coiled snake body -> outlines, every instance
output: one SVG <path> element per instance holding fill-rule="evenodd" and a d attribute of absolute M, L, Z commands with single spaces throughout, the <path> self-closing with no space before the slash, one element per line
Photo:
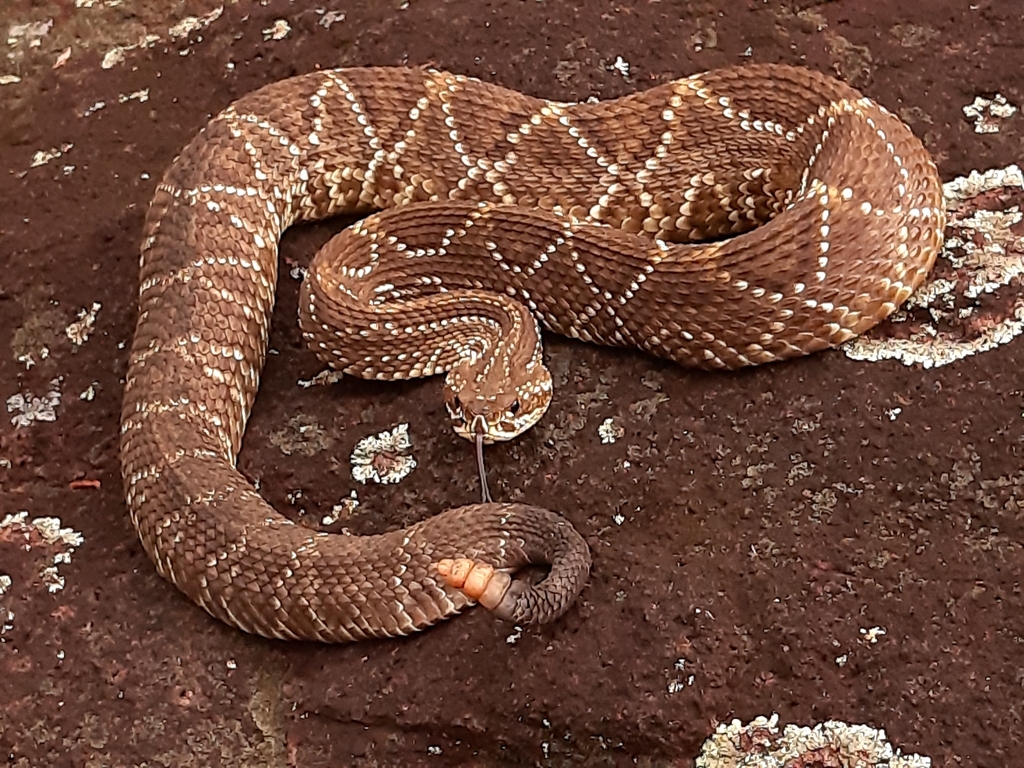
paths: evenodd
<path fill-rule="evenodd" d="M 141 260 L 140 313 L 125 386 L 121 454 L 127 503 L 142 543 L 160 572 L 211 614 L 245 630 L 272 637 L 336 641 L 410 633 L 456 612 L 471 600 L 437 574 L 440 559 L 470 558 L 509 572 L 532 560 L 552 564 L 542 583 L 509 591 L 500 614 L 517 621 L 548 620 L 564 611 L 582 586 L 591 564 L 585 541 L 558 514 L 522 505 L 477 505 L 450 510 L 404 530 L 367 538 L 326 535 L 297 526 L 273 510 L 234 467 L 267 349 L 280 235 L 291 224 L 341 213 L 378 212 L 336 237 L 313 261 L 303 287 L 300 320 L 307 339 L 324 361 L 351 374 L 388 379 L 448 372 L 448 405 L 462 434 L 483 428 L 494 440 L 517 434 L 539 418 L 551 397 L 535 325 L 586 341 L 635 347 L 691 366 L 729 368 L 769 362 L 834 346 L 876 324 L 906 299 L 930 268 L 942 241 L 944 218 L 940 181 L 927 152 L 899 120 L 840 81 L 786 66 L 753 66 L 705 73 L 615 100 L 571 105 L 547 101 L 451 74 L 417 69 L 352 69 L 311 73 L 267 86 L 239 100 L 211 121 L 168 168 L 149 209 Z"/>

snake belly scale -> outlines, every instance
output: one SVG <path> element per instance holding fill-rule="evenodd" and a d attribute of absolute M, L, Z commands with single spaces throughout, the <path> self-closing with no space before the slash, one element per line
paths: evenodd
<path fill-rule="evenodd" d="M 531 561 L 551 564 L 549 576 L 535 586 L 513 581 L 499 615 L 522 622 L 551 620 L 569 607 L 590 571 L 586 541 L 559 514 L 521 504 L 484 504 L 448 510 L 406 529 L 368 537 L 328 535 L 295 525 L 268 505 L 234 466 L 267 351 L 280 235 L 290 225 L 343 213 L 370 215 L 329 242 L 309 267 L 300 302 L 300 324 L 314 351 L 335 368 L 367 378 L 394 379 L 448 372 L 449 408 L 461 433 L 482 421 L 497 440 L 516 434 L 538 419 L 552 397 L 540 357 L 539 328 L 602 344 L 632 347 L 694 367 L 731 368 L 766 363 L 832 347 L 871 327 L 892 312 L 922 282 L 941 246 L 944 226 L 941 183 L 927 151 L 901 121 L 842 82 L 801 68 L 760 65 L 707 72 L 602 103 L 563 105 L 449 73 L 418 69 L 348 69 L 310 73 L 266 86 L 225 108 L 174 160 L 157 189 L 146 219 L 140 271 L 140 313 L 125 386 L 120 457 L 128 507 L 144 548 L 161 573 L 212 615 L 244 630 L 271 637 L 338 641 L 409 634 L 463 609 L 472 599 L 439 575 L 438 561 L 468 557 L 508 573 Z"/>

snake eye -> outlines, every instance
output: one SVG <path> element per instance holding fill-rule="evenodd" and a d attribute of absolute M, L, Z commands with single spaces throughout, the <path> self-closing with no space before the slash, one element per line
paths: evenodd
<path fill-rule="evenodd" d="M 520 401 L 517 399 L 510 405 L 509 410 L 512 415 L 514 415 L 518 413 L 520 409 Z"/>
<path fill-rule="evenodd" d="M 463 412 L 463 407 L 461 401 L 457 395 L 455 395 L 451 403 L 446 403 L 447 409 L 452 418 L 459 418 Z"/>

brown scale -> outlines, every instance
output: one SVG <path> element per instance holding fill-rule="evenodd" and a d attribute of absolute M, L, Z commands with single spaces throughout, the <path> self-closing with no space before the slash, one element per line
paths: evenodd
<path fill-rule="evenodd" d="M 234 466 L 267 350 L 281 231 L 296 221 L 388 208 L 344 232 L 316 257 L 303 288 L 300 323 L 317 354 L 345 371 L 384 379 L 449 370 L 448 405 L 462 434 L 474 437 L 479 424 L 499 440 L 531 425 L 550 403 L 550 384 L 541 357 L 538 327 L 589 341 L 635 347 L 687 365 L 730 368 L 784 359 L 838 344 L 885 318 L 922 282 L 941 244 L 944 220 L 940 182 L 927 152 L 902 123 L 842 83 L 806 70 L 766 65 L 709 72 L 605 103 L 562 105 L 449 74 L 409 69 L 361 69 L 311 73 L 268 86 L 243 98 L 212 121 L 169 167 L 147 215 L 140 272 L 140 313 L 126 380 L 120 451 L 127 503 L 142 543 L 160 572 L 212 615 L 244 630 L 272 637 L 339 641 L 406 634 L 446 618 L 476 599 L 502 617 L 523 623 L 553 620 L 569 608 L 589 574 L 590 550 L 572 526 L 554 512 L 518 504 L 482 504 L 448 510 L 407 529 L 370 537 L 330 536 L 291 523 L 264 502 Z M 547 578 L 532 587 L 510 576 L 530 561 L 551 564 Z"/>

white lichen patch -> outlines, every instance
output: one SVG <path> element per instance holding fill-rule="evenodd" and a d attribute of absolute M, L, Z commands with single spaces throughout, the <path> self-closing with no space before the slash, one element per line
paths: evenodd
<path fill-rule="evenodd" d="M 8 46 L 13 47 L 24 44 L 31 48 L 37 48 L 41 46 L 41 39 L 51 31 L 54 23 L 52 18 L 41 21 L 13 24 L 9 27 L 6 41 Z"/>
<path fill-rule="evenodd" d="M 82 544 L 84 540 L 81 534 L 70 528 L 61 527 L 61 519 L 54 517 L 40 517 L 32 520 L 30 524 L 39 534 L 44 542 L 49 545 L 64 545 L 69 553 Z M 8 515 L 0 525 L 0 529 L 19 522 L 23 525 L 28 513 L 23 511 L 15 515 Z M 62 562 L 71 562 L 69 558 Z"/>
<path fill-rule="evenodd" d="M 686 658 L 678 658 L 672 667 L 677 676 L 667 684 L 667 692 L 670 694 L 678 693 L 688 686 L 693 686 L 695 679 L 695 675 L 686 672 Z"/>
<path fill-rule="evenodd" d="M 603 444 L 611 444 L 615 442 L 624 435 L 624 429 L 620 426 L 616 425 L 613 418 L 609 417 L 604 420 L 598 427 L 598 433 Z"/>
<path fill-rule="evenodd" d="M 965 115 L 974 122 L 974 129 L 976 133 L 982 134 L 999 132 L 1003 122 L 1013 116 L 1019 109 L 1008 101 L 1005 97 L 998 93 L 991 99 L 977 96 L 972 103 L 962 108 Z"/>
<path fill-rule="evenodd" d="M 0 86 L 5 85 L 17 84 L 21 82 L 21 77 L 11 74 L 4 74 L 0 76 Z"/>
<path fill-rule="evenodd" d="M 895 359 L 907 365 L 919 364 L 926 368 L 943 366 L 1008 343 L 1024 331 L 1024 237 L 1012 231 L 1024 218 L 1019 206 L 1008 203 L 1012 196 L 1024 193 L 1024 176 L 1016 165 L 955 179 L 944 186 L 948 219 L 945 243 L 931 276 L 878 331 L 857 338 L 841 347 L 848 357 L 859 360 Z"/>
<path fill-rule="evenodd" d="M 334 440 L 331 434 L 314 418 L 303 413 L 299 413 L 292 417 L 286 425 L 270 434 L 270 442 L 277 447 L 286 455 L 298 455 L 313 456 L 322 451 L 330 448 L 333 444 Z"/>
<path fill-rule="evenodd" d="M 745 476 L 741 481 L 741 486 L 746 489 L 765 486 L 765 476 L 777 466 L 773 463 L 769 462 L 745 466 Z"/>
<path fill-rule="evenodd" d="M 745 725 L 738 720 L 719 725 L 715 732 L 704 744 L 696 762 L 696 768 L 790 768 L 807 765 L 821 765 L 830 768 L 931 768 L 931 758 L 915 755 L 903 755 L 890 744 L 884 730 L 838 721 L 830 721 L 810 727 L 787 725 L 780 732 L 777 713 L 768 718 L 759 717 Z"/>
<path fill-rule="evenodd" d="M 15 427 L 26 427 L 34 421 L 56 421 L 56 408 L 60 405 L 61 395 L 59 390 L 60 384 L 60 378 L 51 380 L 51 390 L 39 397 L 28 394 L 17 393 L 8 398 L 6 402 L 8 412 L 14 414 L 11 419 Z"/>
<path fill-rule="evenodd" d="M 792 486 L 799 480 L 805 479 L 813 476 L 813 465 L 808 461 L 804 459 L 800 455 L 796 454 L 790 457 L 793 461 L 793 466 L 788 470 L 786 481 L 787 485 Z"/>
<path fill-rule="evenodd" d="M 958 177 L 944 185 L 944 194 L 947 204 L 961 202 L 968 200 L 983 192 L 1004 187 L 1024 187 L 1024 176 L 1018 166 L 1011 165 L 1001 169 L 991 169 L 983 173 L 974 170 L 967 177 Z"/>
<path fill-rule="evenodd" d="M 101 62 L 101 68 L 107 70 L 125 61 L 125 54 L 129 51 L 137 49 L 153 47 L 160 39 L 160 35 L 147 34 L 140 37 L 137 43 L 121 46 L 116 46 L 107 52 L 104 56 Z"/>
<path fill-rule="evenodd" d="M 201 16 L 187 16 L 167 27 L 165 34 L 144 33 L 139 35 L 134 43 L 115 45 L 104 54 L 100 65 L 102 69 L 110 69 L 124 62 L 129 51 L 152 47 L 162 41 L 178 41 L 185 40 L 194 33 L 202 31 L 222 16 L 224 8 L 220 6 Z M 138 96 L 144 92 L 118 97 L 122 102 L 137 98 L 141 101 L 148 100 L 148 88 L 143 98 Z M 93 6 L 97 0 L 76 0 L 76 7 L 88 8 Z M 120 4 L 123 0 L 105 0 L 104 4 L 110 8 Z M 187 55 L 190 49 L 178 50 L 179 55 Z M 195 38 L 197 42 L 203 39 L 197 34 Z"/>
<path fill-rule="evenodd" d="M 123 93 L 118 95 L 118 102 L 123 104 L 129 101 L 137 101 L 141 103 L 145 103 L 149 100 L 150 92 L 150 88 L 146 88 L 125 94 Z"/>
<path fill-rule="evenodd" d="M 28 521 L 28 512 L 22 511 L 15 514 L 8 514 L 0 523 L 0 547 L 12 543 L 26 551 L 36 550 L 42 547 L 53 554 L 47 556 L 39 570 L 39 582 L 51 594 L 63 590 L 66 581 L 59 571 L 59 566 L 71 563 L 73 551 L 82 544 L 84 540 L 81 534 L 70 528 L 61 527 L 60 518 L 42 517 Z M 6 576 L 6 583 L 0 596 L 11 586 L 11 579 Z"/>
<path fill-rule="evenodd" d="M 194 16 L 188 16 L 169 28 L 168 33 L 169 37 L 173 39 L 186 37 L 193 32 L 204 28 L 220 18 L 223 12 L 223 5 L 200 17 Z"/>
<path fill-rule="evenodd" d="M 74 145 L 71 143 L 65 143 L 59 147 L 55 147 L 47 150 L 39 150 L 34 153 L 30 166 L 34 168 L 48 163 L 55 159 L 60 157 L 64 154 L 72 149 Z"/>
<path fill-rule="evenodd" d="M 352 476 L 357 482 L 364 483 L 374 482 L 385 484 L 394 484 L 405 478 L 416 466 L 416 460 L 408 453 L 411 449 L 411 442 L 408 431 L 409 423 L 403 423 L 390 430 L 360 440 L 355 447 L 351 456 Z"/>
<path fill-rule="evenodd" d="M 310 379 L 299 379 L 297 383 L 301 388 L 308 388 L 316 386 L 324 386 L 336 383 L 340 381 L 344 378 L 343 373 L 339 371 L 329 369 L 325 369 Z"/>
<path fill-rule="evenodd" d="M 37 365 L 37 362 L 31 353 L 19 354 L 17 358 L 18 362 L 24 364 L 27 370 Z M 48 347 L 42 346 L 38 353 L 41 360 L 45 360 L 49 358 L 50 351 Z"/>
<path fill-rule="evenodd" d="M 264 40 L 280 40 L 287 36 L 291 29 L 287 21 L 283 19 L 279 19 L 274 22 L 272 27 L 262 30 L 264 38 Z"/>
<path fill-rule="evenodd" d="M 101 69 L 110 69 L 125 60 L 125 48 L 121 46 L 116 46 L 105 54 L 101 62 Z"/>
<path fill-rule="evenodd" d="M 78 319 L 67 326 L 65 330 L 67 336 L 74 345 L 79 346 L 85 342 L 93 332 L 97 315 L 101 307 L 100 303 L 94 302 L 89 309 L 82 308 L 77 315 Z"/>
<path fill-rule="evenodd" d="M 880 638 L 886 634 L 886 629 L 876 626 L 869 628 L 861 628 L 860 633 L 863 640 L 869 644 L 876 644 Z"/>
<path fill-rule="evenodd" d="M 816 491 L 810 491 L 806 494 L 809 499 L 812 512 L 811 520 L 815 522 L 826 522 L 830 515 L 834 512 L 838 499 L 837 495 L 833 489 L 829 488 L 823 488 Z"/>
<path fill-rule="evenodd" d="M 798 418 L 794 419 L 791 429 L 792 434 L 796 435 L 809 433 L 813 432 L 820 427 L 820 419 L 824 413 L 818 413 L 810 418 Z"/>
<path fill-rule="evenodd" d="M 337 522 L 351 517 L 360 504 L 356 491 L 353 489 L 348 497 L 342 499 L 340 503 L 333 505 L 331 512 L 323 517 L 321 521 L 321 525 L 328 526 L 332 525 Z"/>
<path fill-rule="evenodd" d="M 3 637 L 6 633 L 13 629 L 15 616 L 13 612 L 1 605 L 0 606 L 0 642 L 4 642 Z"/>
<path fill-rule="evenodd" d="M 72 53 L 72 47 L 68 46 L 59 54 L 51 68 L 53 69 L 57 69 L 65 65 L 70 58 Z"/>
<path fill-rule="evenodd" d="M 614 71 L 616 71 L 624 78 L 628 77 L 630 72 L 630 64 L 620 56 L 617 56 L 615 60 L 609 68 Z"/>
<path fill-rule="evenodd" d="M 327 30 L 334 24 L 345 20 L 346 16 L 345 12 L 320 10 L 317 12 L 323 14 L 318 24 Z"/>

